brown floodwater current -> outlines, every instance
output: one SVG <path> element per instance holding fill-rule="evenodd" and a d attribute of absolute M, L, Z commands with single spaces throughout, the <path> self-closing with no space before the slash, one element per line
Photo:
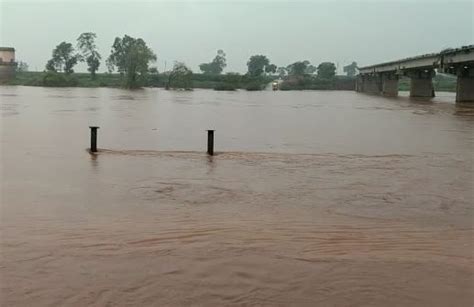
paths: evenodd
<path fill-rule="evenodd" d="M 414 101 L 405 96 L 386 98 L 342 91 L 272 92 L 218 92 L 206 90 L 170 92 L 159 89 L 132 91 L 107 89 L 0 87 L 1 204 L 0 221 L 0 306 L 474 306 L 473 222 L 474 107 L 454 105 L 454 95 L 440 92 L 432 102 Z M 98 141 L 100 153 L 89 155 L 89 125 L 100 125 Z M 216 129 L 216 156 L 206 157 L 206 129 Z"/>

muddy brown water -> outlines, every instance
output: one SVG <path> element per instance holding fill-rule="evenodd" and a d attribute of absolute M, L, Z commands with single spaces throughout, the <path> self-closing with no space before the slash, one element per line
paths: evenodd
<path fill-rule="evenodd" d="M 61 89 L 26 87 L 0 87 L 1 137 L 1 187 L 0 306 L 472 306 L 474 302 L 473 228 L 473 188 L 474 108 L 454 105 L 454 95 L 440 92 L 433 102 L 413 101 L 406 97 L 391 99 L 348 92 L 216 92 L 212 91 L 172 92 L 155 89 L 128 91 L 113 89 Z M 89 125 L 99 125 L 99 155 L 91 156 L 86 150 L 89 144 Z M 210 158 L 205 155 L 206 129 L 216 129 L 216 156 Z"/>

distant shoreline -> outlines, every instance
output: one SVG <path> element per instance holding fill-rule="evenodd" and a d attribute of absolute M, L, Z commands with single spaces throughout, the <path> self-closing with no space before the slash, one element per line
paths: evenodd
<path fill-rule="evenodd" d="M 68 76 L 62 74 L 58 74 L 62 79 L 49 83 L 45 83 L 46 72 L 19 72 L 13 79 L 3 83 L 3 85 L 16 85 L 29 86 L 52 87 L 106 88 L 122 88 L 123 82 L 120 74 L 114 73 L 98 73 L 95 79 L 92 80 L 89 73 L 74 73 Z M 220 91 L 230 91 L 239 89 L 248 90 L 262 90 L 270 83 L 278 77 L 274 76 L 266 76 L 259 79 L 251 80 L 246 80 L 244 75 L 215 75 L 193 74 L 192 84 L 192 88 L 201 89 L 212 89 Z M 287 80 L 280 84 L 280 90 L 286 91 L 291 90 L 354 90 L 353 84 L 355 77 L 337 76 L 330 80 L 322 80 L 314 78 L 309 82 L 298 84 L 293 84 Z M 444 75 L 436 75 L 433 79 L 434 91 L 456 92 L 456 77 Z M 149 76 L 143 87 L 166 88 L 167 77 L 164 73 Z M 410 87 L 410 78 L 401 78 L 399 82 L 399 91 L 409 91 Z"/>
<path fill-rule="evenodd" d="M 95 88 L 103 87 L 116 88 L 123 88 L 123 81 L 121 75 L 116 73 L 98 73 L 95 79 L 91 79 L 90 73 L 73 73 L 69 75 L 57 73 L 52 74 L 45 72 L 20 72 L 12 79 L 2 84 L 9 85 L 37 86 L 48 87 L 72 87 Z M 253 91 L 263 90 L 272 82 L 278 78 L 277 76 L 265 76 L 254 78 L 248 77 L 247 75 L 233 74 L 210 75 L 194 73 L 192 77 L 192 88 L 207 89 L 212 89 L 220 91 L 230 91 L 239 89 Z M 287 86 L 282 86 L 279 90 L 354 90 L 354 78 L 343 76 L 337 76 L 329 80 L 322 80 L 313 77 L 311 83 L 291 85 L 289 81 Z M 165 74 L 154 74 L 149 76 L 143 83 L 143 87 L 148 87 L 165 88 L 169 77 Z"/>

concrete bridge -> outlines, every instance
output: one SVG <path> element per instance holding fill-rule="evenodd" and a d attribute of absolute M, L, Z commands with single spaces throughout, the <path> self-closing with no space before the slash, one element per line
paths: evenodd
<path fill-rule="evenodd" d="M 448 49 L 439 53 L 428 54 L 359 68 L 359 74 L 356 81 L 356 91 L 389 96 L 398 96 L 398 81 L 400 77 L 405 76 L 411 78 L 410 97 L 431 98 L 435 96 L 432 79 L 435 75 L 435 70 L 441 73 L 445 73 L 452 74 L 457 76 L 457 81 L 456 102 L 470 102 L 474 103 L 474 45 L 470 45 L 455 49 Z"/>

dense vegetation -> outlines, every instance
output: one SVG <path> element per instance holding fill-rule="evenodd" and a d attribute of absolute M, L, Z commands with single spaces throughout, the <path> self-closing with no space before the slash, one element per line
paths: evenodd
<path fill-rule="evenodd" d="M 189 74 L 184 74 L 174 78 L 170 77 L 170 73 L 149 73 L 145 81 L 144 86 L 148 87 L 179 88 L 189 89 L 194 88 L 201 88 L 221 90 L 251 89 L 262 89 L 277 77 L 267 76 L 257 78 L 253 78 L 246 75 L 236 74 L 232 73 L 220 75 L 209 75 L 197 73 Z M 7 83 L 11 85 L 42 86 L 65 87 L 123 87 L 123 76 L 118 73 L 97 73 L 94 79 L 87 73 L 73 73 L 68 75 L 56 72 L 17 72 L 15 78 Z"/>
<path fill-rule="evenodd" d="M 91 32 L 81 33 L 76 42 L 76 47 L 67 42 L 62 42 L 53 49 L 51 58 L 46 64 L 44 72 L 28 72 L 28 65 L 23 62 L 19 62 L 15 79 L 9 81 L 8 84 L 17 85 L 60 87 L 123 87 L 127 88 L 154 87 L 163 87 L 167 89 L 179 89 L 190 90 L 194 88 L 205 88 L 229 91 L 239 89 L 245 89 L 251 91 L 263 89 L 271 82 L 279 78 L 279 90 L 353 90 L 355 86 L 356 62 L 344 67 L 344 71 L 348 76 L 336 76 L 336 67 L 334 63 L 324 62 L 315 67 L 307 60 L 295 62 L 284 67 L 278 67 L 270 61 L 267 56 L 259 54 L 251 56 L 247 62 L 247 73 L 243 74 L 233 73 L 222 73 L 227 65 L 226 55 L 223 50 L 218 50 L 216 55 L 210 62 L 199 64 L 202 73 L 194 73 L 184 62 L 175 62 L 171 70 L 160 73 L 157 68 L 149 65 L 157 60 L 156 54 L 149 48 L 144 40 L 126 35 L 121 38 L 116 36 L 111 49 L 111 53 L 106 61 L 108 73 L 97 73 L 101 63 L 102 56 L 98 52 L 95 42 L 97 35 Z M 439 75 L 434 78 L 435 91 L 455 91 L 456 79 L 445 75 Z M 79 61 L 87 64 L 89 73 L 74 73 L 74 67 Z M 409 90 L 409 80 L 401 79 L 399 85 L 400 90 Z"/>
<path fill-rule="evenodd" d="M 24 72 L 17 72 L 15 79 L 8 82 L 11 85 L 44 86 L 67 87 L 122 87 L 123 81 L 121 75 L 117 73 L 97 73 L 96 77 L 92 80 L 89 73 L 73 73 L 69 75 L 49 72 Z M 209 75 L 198 73 L 193 73 L 191 80 L 192 88 L 200 88 L 220 90 L 253 89 L 262 89 L 269 83 L 276 79 L 278 76 L 267 76 L 255 79 L 245 75 L 232 73 L 217 75 Z M 280 86 L 280 90 L 302 90 L 306 89 L 319 90 L 326 90 L 351 89 L 354 79 L 346 76 L 336 76 L 331 79 L 321 79 L 316 76 L 310 76 L 295 84 L 287 81 L 283 82 Z M 438 75 L 433 78 L 434 87 L 436 91 L 442 91 L 455 92 L 456 88 L 456 77 L 447 75 Z M 165 88 L 168 82 L 168 75 L 165 73 L 150 73 L 146 81 L 145 86 L 150 87 L 161 87 Z M 410 79 L 404 78 L 399 80 L 399 89 L 402 91 L 409 91 L 410 87 Z"/>
<path fill-rule="evenodd" d="M 111 53 L 106 61 L 108 73 L 97 74 L 102 56 L 98 52 L 95 42 L 97 35 L 91 32 L 81 33 L 77 40 L 76 48 L 69 42 L 62 42 L 53 49 L 51 58 L 46 64 L 44 73 L 30 73 L 26 64 L 19 65 L 16 78 L 8 82 L 10 84 L 40 86 L 67 87 L 75 86 L 86 87 L 114 87 L 137 88 L 145 86 L 152 87 L 163 87 L 167 89 L 180 89 L 189 90 L 193 88 L 212 88 L 216 90 L 234 90 L 238 89 L 261 90 L 270 82 L 276 78 L 270 74 L 275 73 L 277 66 L 271 63 L 265 55 L 257 55 L 251 56 L 247 64 L 248 72 L 244 75 L 233 73 L 222 74 L 226 64 L 226 55 L 223 50 L 218 50 L 216 55 L 211 62 L 199 65 L 202 74 L 195 74 L 184 62 L 175 62 L 171 70 L 160 73 L 156 68 L 149 65 L 157 60 L 157 56 L 147 45 L 143 39 L 126 35 L 122 38 L 116 37 L 113 43 Z M 74 67 L 79 61 L 87 64 L 90 75 L 82 73 L 74 73 Z"/>
<path fill-rule="evenodd" d="M 343 76 L 335 76 L 331 78 L 323 78 L 316 76 L 312 75 L 298 78 L 291 78 L 284 81 L 280 86 L 280 90 L 354 90 L 355 86 L 355 78 L 351 77 Z"/>
<path fill-rule="evenodd" d="M 291 64 L 286 67 L 281 67 L 277 69 L 280 77 L 283 81 L 280 85 L 280 90 L 353 90 L 355 86 L 355 81 L 354 77 L 340 76 L 336 76 L 336 67 L 334 63 L 324 62 L 315 67 L 309 61 L 305 60 L 306 61 L 299 61 Z"/>
<path fill-rule="evenodd" d="M 226 61 L 226 56 L 223 50 L 219 50 L 218 49 L 217 54 L 213 60 L 209 63 L 203 63 L 199 65 L 200 70 L 205 74 L 212 75 L 216 75 L 221 74 L 226 66 L 227 66 Z"/>

